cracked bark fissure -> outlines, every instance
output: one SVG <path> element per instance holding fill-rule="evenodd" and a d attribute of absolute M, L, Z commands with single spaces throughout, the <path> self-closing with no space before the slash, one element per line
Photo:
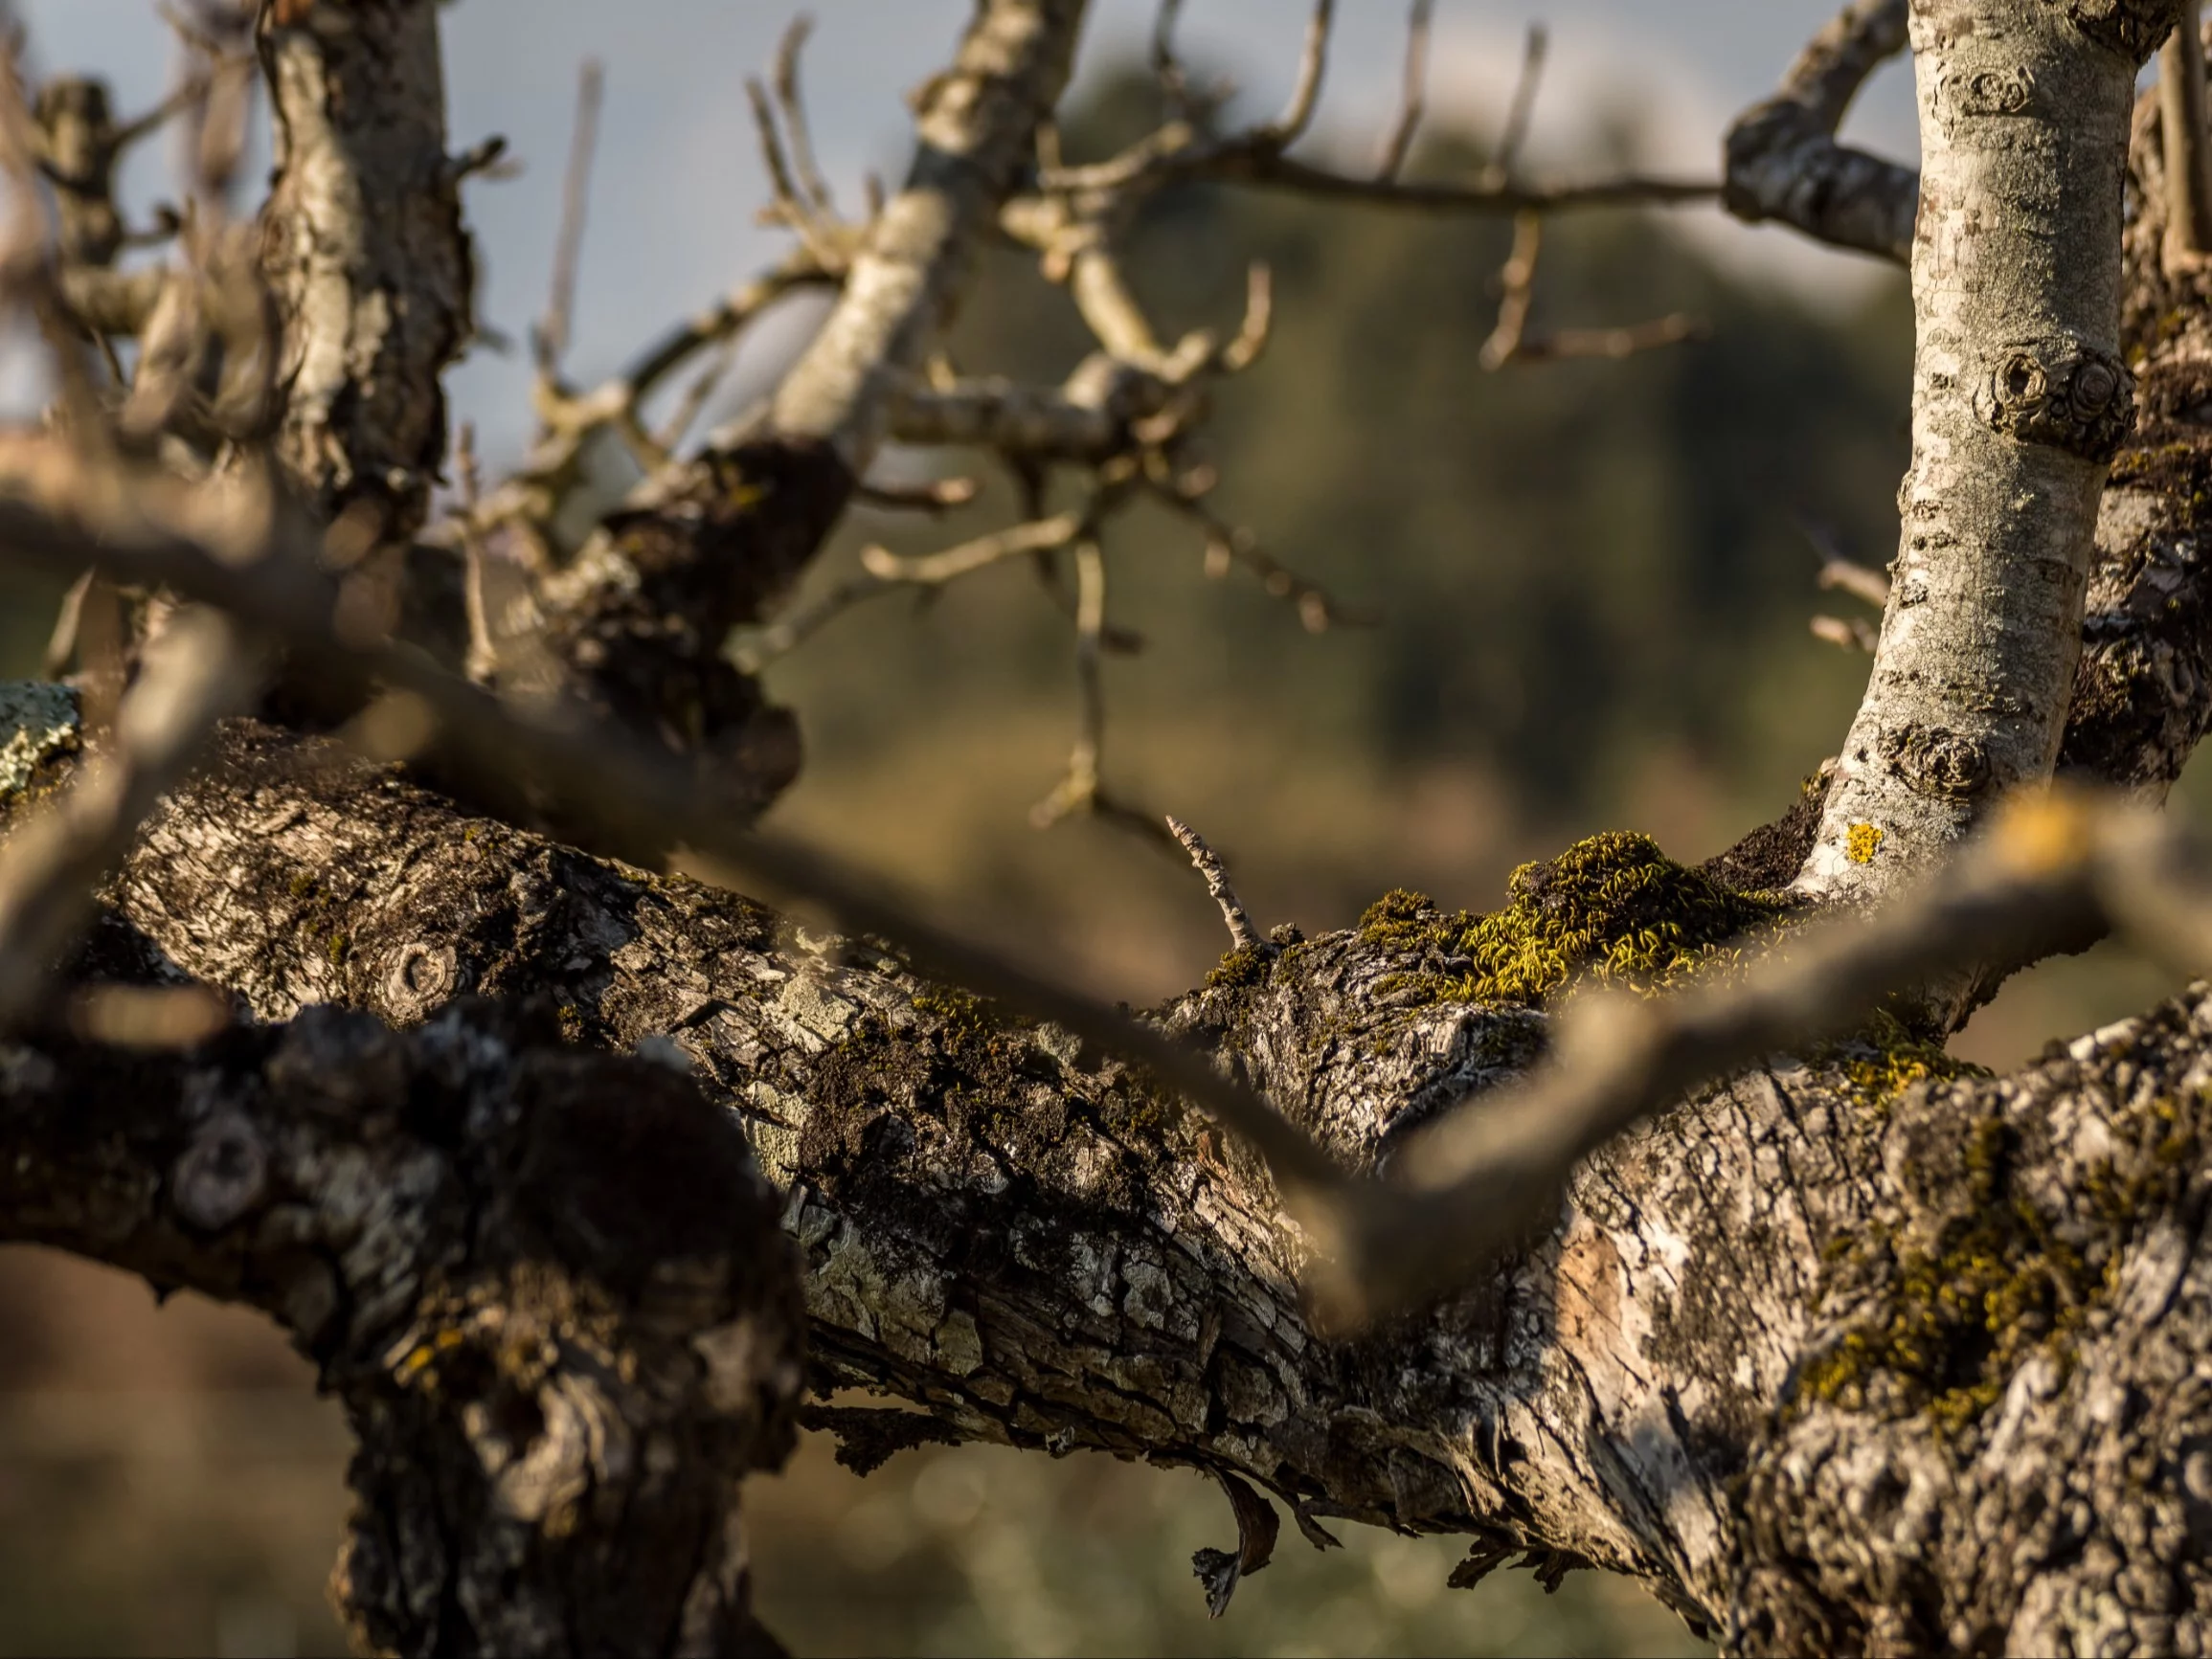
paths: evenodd
<path fill-rule="evenodd" d="M 1742 1650 L 2057 1649 L 2126 1627 L 2143 1650 L 2198 1651 L 2211 1636 L 2212 1591 L 2193 1542 L 2210 1513 L 2191 1395 L 2168 1386 L 2212 1349 L 2212 1253 L 2199 1246 L 2212 1004 L 2168 1011 L 2003 1082 L 1961 1080 L 1898 1092 L 1932 1052 L 1846 1047 L 1718 1087 L 1591 1159 L 1543 1235 L 1438 1311 L 1349 1344 L 1320 1343 L 1298 1313 L 1297 1236 L 1250 1160 L 1117 1064 L 923 984 L 874 951 L 798 938 L 755 906 L 682 880 L 653 880 L 453 809 L 385 772 L 263 728 L 234 728 L 214 772 L 163 809 L 110 896 L 178 968 L 237 990 L 267 1020 L 327 999 L 407 1024 L 466 991 L 551 995 L 567 1034 L 592 1046 L 679 1045 L 710 1096 L 736 1112 L 787 1196 L 783 1221 L 804 1250 L 817 1383 L 871 1386 L 921 1406 L 965 1437 L 1229 1468 L 1319 1514 L 1470 1536 L 1478 1562 L 1524 1550 L 1551 1570 L 1586 1562 L 1632 1574 Z M 1343 933 L 1283 951 L 1258 980 L 1183 998 L 1161 1017 L 1234 1059 L 1349 1163 L 1370 1162 L 1403 1115 L 1526 1065 L 1544 1040 L 1538 1013 L 1404 1002 L 1388 987 L 1434 963 Z"/>
<path fill-rule="evenodd" d="M 1924 153 L 1911 263 L 1916 324 L 1912 462 L 1900 494 L 1900 549 L 1869 688 L 1845 744 L 1799 888 L 1827 897 L 1876 899 L 1941 857 L 2006 788 L 2050 776 L 2074 678 L 2096 516 L 2109 463 L 2131 430 L 2134 389 L 2118 336 L 2125 174 L 2135 67 L 2172 25 L 2174 8 L 2145 0 L 1916 0 L 1909 18 Z"/>
<path fill-rule="evenodd" d="M 719 654 L 732 627 L 771 614 L 819 551 L 885 436 L 892 392 L 952 313 L 979 245 L 1032 152 L 1037 123 L 1054 107 L 1067 81 L 1084 14 L 1084 0 L 992 0 L 979 7 L 950 67 L 917 94 L 916 154 L 904 183 L 869 227 L 823 328 L 781 382 L 764 422 L 738 435 L 719 435 L 701 455 L 651 477 L 539 594 L 548 645 L 580 693 L 677 751 L 697 755 L 723 785 L 741 784 L 763 807 L 797 775 L 800 745 L 795 722 Z"/>

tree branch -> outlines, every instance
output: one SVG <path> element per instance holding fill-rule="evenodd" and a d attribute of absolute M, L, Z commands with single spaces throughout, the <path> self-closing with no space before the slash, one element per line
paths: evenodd
<path fill-rule="evenodd" d="M 262 269 L 282 322 L 281 380 L 288 389 L 277 450 L 317 517 L 327 523 L 358 510 L 370 543 L 403 542 L 420 527 L 445 452 L 448 425 L 440 378 L 472 334 L 473 268 L 449 156 L 436 0 L 381 0 L 378 4 L 308 6 L 287 23 L 279 9 L 261 9 L 260 49 L 272 101 L 277 167 L 263 214 Z"/>
<path fill-rule="evenodd" d="M 1823 242 L 1907 263 L 1911 254 L 1919 177 L 1914 171 L 1839 144 L 1835 137 L 1852 99 L 1875 67 L 1907 47 L 1907 0 L 1854 0 L 1819 33 L 1793 63 L 1776 96 L 1740 115 L 1726 136 L 1723 206 L 1745 221 L 1780 220 Z"/>
<path fill-rule="evenodd" d="M 357 1503 L 333 1589 L 360 1644 L 403 1652 L 779 1652 L 752 1617 L 736 1481 L 788 1452 L 799 1386 L 801 1322 L 774 1195 L 753 1167 L 737 1127 L 667 1067 L 564 1048 L 548 1020 L 460 1005 L 405 1037 L 361 1016 L 315 1008 L 280 1026 L 239 1027 L 189 1056 L 132 1054 L 45 1039 L 10 1045 L 0 1074 L 0 1238 L 48 1244 L 272 1314 L 342 1400 L 359 1446 L 348 1473 Z"/>

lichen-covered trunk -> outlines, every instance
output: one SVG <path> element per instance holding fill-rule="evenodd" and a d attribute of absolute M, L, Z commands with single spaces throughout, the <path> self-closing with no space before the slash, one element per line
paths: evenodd
<path fill-rule="evenodd" d="M 1799 889 L 1829 898 L 1876 899 L 1937 863 L 2003 791 L 2051 775 L 2075 673 L 2093 533 L 2108 465 L 2133 422 L 2133 381 L 2118 340 L 2124 190 L 2135 69 L 2173 24 L 2174 6 L 2149 0 L 1916 0 L 1910 15 L 1923 158 L 1911 270 L 1916 320 L 1911 462 L 1900 493 L 1900 546 L 1869 687 L 1844 745 Z"/>
<path fill-rule="evenodd" d="M 688 1059 L 703 1089 L 740 1119 L 785 1196 L 783 1222 L 803 1250 L 817 1381 L 879 1389 L 929 1415 L 838 1422 L 876 1452 L 937 1431 L 1062 1451 L 1084 1447 L 1240 1473 L 1315 1523 L 1331 1516 L 1470 1537 L 1469 1580 L 1518 1556 L 1546 1574 L 1589 1564 L 1636 1576 L 1702 1629 L 1749 1651 L 2084 1649 L 2123 1627 L 2142 1649 L 2187 1650 L 2212 1640 L 2195 1525 L 2194 1399 L 2175 1380 L 2212 1361 L 2212 1254 L 2197 1234 L 2212 1004 L 2185 1006 L 2099 1037 L 2012 1080 L 1976 1080 L 1910 1042 L 1846 1044 L 1715 1088 L 1593 1157 L 1535 1238 L 1447 1304 L 1350 1343 L 1320 1340 L 1299 1307 L 1300 1244 L 1263 1174 L 1233 1145 L 1110 1057 L 920 981 L 877 950 L 799 935 L 740 899 L 598 862 L 450 806 L 329 749 L 246 726 L 228 734 L 214 773 L 167 806 L 112 890 L 119 910 L 183 970 L 237 990 L 264 1020 L 330 1000 L 411 1025 L 469 991 L 547 996 L 572 1041 Z M 1539 1011 L 1456 1001 L 1449 925 L 1400 901 L 1371 928 L 1298 944 L 1163 1010 L 1160 1018 L 1238 1065 L 1350 1164 L 1366 1165 L 1436 1102 L 1513 1075 L 1544 1048 Z"/>

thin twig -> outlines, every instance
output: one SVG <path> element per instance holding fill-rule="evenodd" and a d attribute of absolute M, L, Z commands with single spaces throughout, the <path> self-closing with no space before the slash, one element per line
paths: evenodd
<path fill-rule="evenodd" d="M 1482 176 L 1485 182 L 1501 188 L 1510 180 L 1528 132 L 1547 51 L 1547 33 L 1541 24 L 1532 23 L 1527 31 L 1521 68 L 1497 147 Z"/>
<path fill-rule="evenodd" d="M 812 29 L 812 19 L 803 13 L 793 18 L 779 43 L 775 62 L 774 84 L 798 180 L 814 209 L 825 215 L 833 213 L 832 195 L 817 162 L 801 90 L 800 56 Z"/>
<path fill-rule="evenodd" d="M 733 658 L 745 672 L 756 674 L 847 609 L 898 588 L 938 588 L 1018 554 L 1066 547 L 1084 531 L 1089 513 L 1067 512 L 1045 519 L 1018 524 L 920 558 L 902 558 L 873 545 L 861 552 L 862 572 L 833 586 L 812 601 L 788 610 L 772 623 L 745 635 L 733 649 Z"/>
<path fill-rule="evenodd" d="M 1382 149 L 1375 176 L 1376 183 L 1388 184 L 1396 179 L 1411 152 L 1411 146 L 1424 115 L 1428 51 L 1434 0 L 1412 0 L 1410 15 L 1399 117 Z"/>
<path fill-rule="evenodd" d="M 1228 876 L 1223 863 L 1196 830 L 1171 814 L 1163 819 L 1171 833 L 1188 855 L 1192 863 L 1205 880 L 1208 893 L 1218 905 L 1235 950 L 1253 949 L 1261 942 Z"/>
<path fill-rule="evenodd" d="M 535 332 L 534 343 L 540 373 L 550 378 L 555 375 L 570 343 L 578 268 L 588 203 L 591 164 L 596 148 L 604 76 L 601 62 L 588 56 L 579 67 L 576 102 L 571 146 L 564 177 L 561 213 L 546 312 Z"/>

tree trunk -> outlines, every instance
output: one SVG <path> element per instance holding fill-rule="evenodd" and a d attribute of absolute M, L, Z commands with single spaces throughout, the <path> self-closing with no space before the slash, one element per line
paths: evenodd
<path fill-rule="evenodd" d="M 2107 466 L 2133 426 L 2134 387 L 2118 336 L 2125 175 L 2135 69 L 2173 25 L 2175 7 L 2144 0 L 1915 0 L 1910 18 L 1923 156 L 1912 266 L 1916 326 L 1912 462 L 1900 494 L 1901 543 L 1869 688 L 1842 750 L 1800 889 L 1822 897 L 1877 898 L 1938 862 L 2000 793 L 2051 775 L 2074 677 L 2093 534 Z"/>

